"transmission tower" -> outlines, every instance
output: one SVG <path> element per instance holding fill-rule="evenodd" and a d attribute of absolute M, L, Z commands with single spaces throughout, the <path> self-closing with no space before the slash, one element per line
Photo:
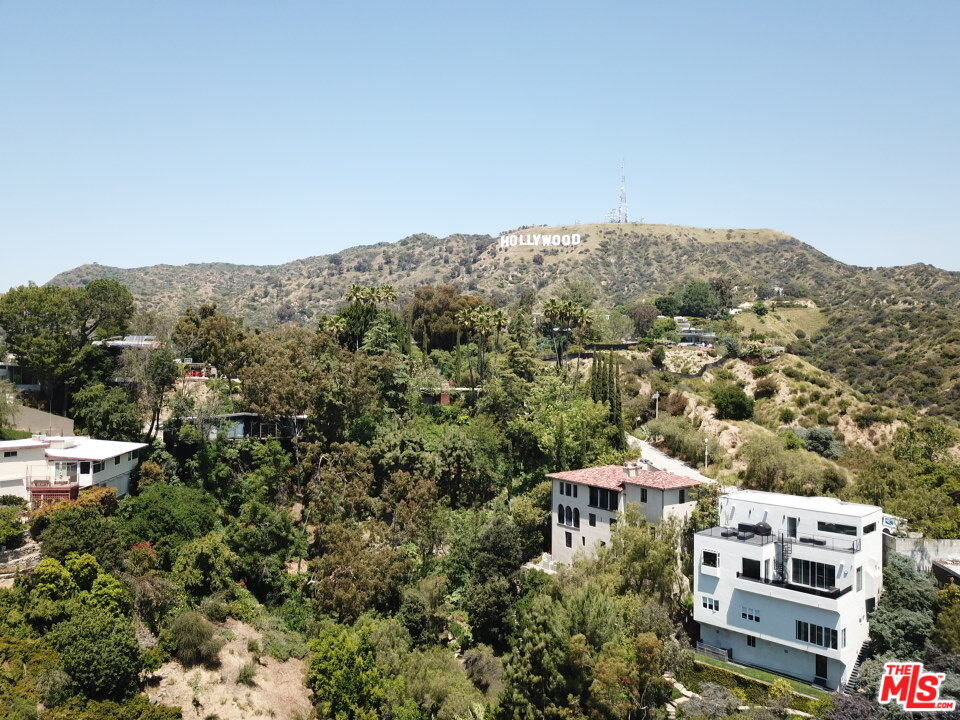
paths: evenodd
<path fill-rule="evenodd" d="M 608 213 L 608 220 L 612 223 L 628 223 L 628 218 L 627 199 L 625 186 L 626 186 L 624 163 L 621 159 L 620 166 L 620 174 L 621 178 L 619 200 L 619 205 Z"/>

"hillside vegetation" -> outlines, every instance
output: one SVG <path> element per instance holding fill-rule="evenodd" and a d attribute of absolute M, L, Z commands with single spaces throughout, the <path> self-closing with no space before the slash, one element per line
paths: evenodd
<path fill-rule="evenodd" d="M 744 327 L 786 342 L 800 328 L 811 342 L 811 359 L 820 367 L 835 373 L 876 402 L 911 403 L 930 412 L 960 416 L 960 364 L 960 332 L 952 321 L 960 304 L 960 275 L 925 265 L 878 269 L 848 266 L 785 234 L 771 230 L 709 229 L 643 224 L 597 224 L 574 226 L 521 228 L 517 234 L 581 234 L 581 245 L 566 247 L 522 246 L 502 248 L 493 236 L 459 234 L 441 238 L 421 233 L 396 242 L 362 246 L 270 267 L 218 263 L 124 269 L 88 264 L 54 277 L 51 285 L 78 286 L 98 278 L 114 278 L 130 288 L 142 308 L 172 312 L 203 302 L 216 302 L 219 308 L 262 328 L 278 322 L 315 323 L 318 317 L 337 308 L 349 285 L 391 284 L 403 302 L 421 285 L 449 283 L 486 296 L 496 305 L 504 305 L 527 291 L 542 299 L 557 296 L 570 281 L 587 281 L 596 288 L 603 303 L 614 305 L 673 291 L 692 278 L 724 277 L 736 288 L 735 301 L 754 301 L 757 287 L 781 286 L 792 297 L 813 299 L 823 315 L 801 308 L 779 312 L 782 320 L 740 316 Z"/>

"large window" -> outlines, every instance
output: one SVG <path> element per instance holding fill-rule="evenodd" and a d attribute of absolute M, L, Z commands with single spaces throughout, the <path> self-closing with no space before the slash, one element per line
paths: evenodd
<path fill-rule="evenodd" d="M 580 527 L 580 513 L 578 508 L 573 508 L 570 506 L 565 506 L 561 504 L 557 509 L 557 520 L 559 524 L 571 526 L 578 528 Z"/>
<path fill-rule="evenodd" d="M 17 457 L 18 453 L 17 451 L 4 451 L 3 456 L 5 458 L 10 458 Z"/>
<path fill-rule="evenodd" d="M 702 554 L 702 564 L 706 566 L 713 567 L 719 567 L 719 557 L 718 553 L 711 551 L 704 550 Z"/>
<path fill-rule="evenodd" d="M 792 582 L 819 588 L 834 588 L 836 580 L 834 566 L 810 561 L 793 558 L 792 563 Z"/>
<path fill-rule="evenodd" d="M 751 578 L 757 580 L 761 579 L 761 566 L 760 561 L 747 558 L 742 558 L 742 571 L 741 575 L 747 578 Z"/>
<path fill-rule="evenodd" d="M 589 506 L 611 511 L 616 511 L 618 507 L 619 492 L 602 488 L 590 487 L 589 494 Z"/>
<path fill-rule="evenodd" d="M 864 526 L 862 533 L 864 535 L 872 533 L 876 530 L 876 522 Z"/>
<path fill-rule="evenodd" d="M 837 649 L 838 632 L 834 629 L 825 627 L 799 620 L 796 620 L 796 639 L 805 642 L 831 649 Z"/>
<path fill-rule="evenodd" d="M 709 610 L 714 611 L 720 611 L 720 601 L 713 598 L 705 595 L 702 598 L 702 603 L 703 607 Z"/>
<path fill-rule="evenodd" d="M 857 528 L 854 526 L 842 524 L 818 521 L 818 530 L 822 532 L 827 532 L 855 536 L 857 535 Z"/>
<path fill-rule="evenodd" d="M 758 609 L 746 606 L 741 606 L 741 615 L 742 619 L 756 622 L 760 621 L 759 613 Z"/>

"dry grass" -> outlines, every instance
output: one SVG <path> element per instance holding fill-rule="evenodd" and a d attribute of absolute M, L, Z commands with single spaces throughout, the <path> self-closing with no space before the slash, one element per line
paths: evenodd
<path fill-rule="evenodd" d="M 220 654 L 221 666 L 215 669 L 198 668 L 185 668 L 175 661 L 167 663 L 156 672 L 159 681 L 147 688 L 147 693 L 152 701 L 181 708 L 184 720 L 202 720 L 214 714 L 222 720 L 291 720 L 308 717 L 312 709 L 310 693 L 304 683 L 306 666 L 304 661 L 292 658 L 282 663 L 268 656 L 261 656 L 256 667 L 256 672 L 249 684 L 238 682 L 238 678 L 247 679 L 248 672 L 241 672 L 244 666 L 256 661 L 248 648 L 255 646 L 250 640 L 261 642 L 260 633 L 244 623 L 229 619 L 222 627 L 231 639 L 224 646 Z"/>

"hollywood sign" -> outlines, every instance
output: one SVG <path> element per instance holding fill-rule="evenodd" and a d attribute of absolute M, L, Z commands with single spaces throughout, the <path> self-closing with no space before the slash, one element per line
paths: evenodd
<path fill-rule="evenodd" d="M 552 235 L 548 234 L 511 234 L 499 236 L 499 248 L 505 248 L 519 246 L 575 246 L 581 244 L 581 234 Z"/>

